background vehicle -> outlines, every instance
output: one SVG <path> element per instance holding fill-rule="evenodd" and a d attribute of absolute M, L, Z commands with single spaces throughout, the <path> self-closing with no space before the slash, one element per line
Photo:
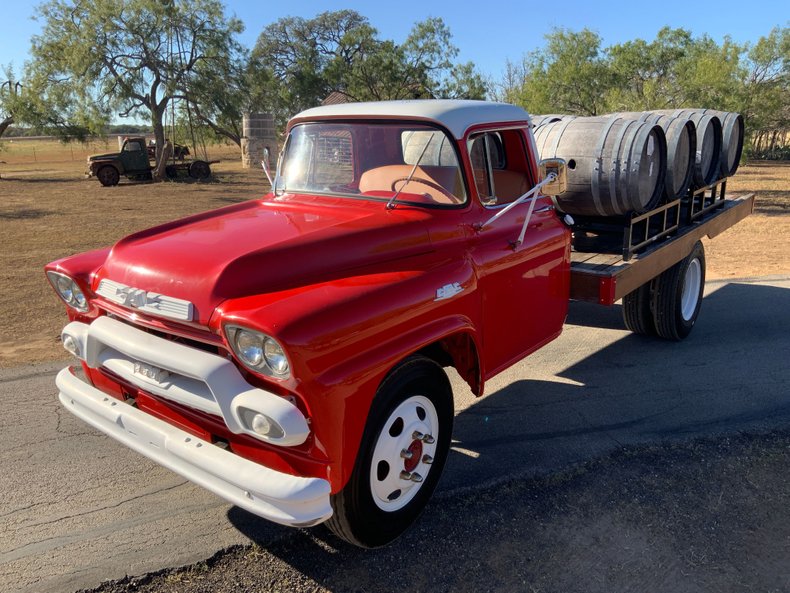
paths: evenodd
<path fill-rule="evenodd" d="M 131 137 L 124 140 L 121 151 L 116 153 L 106 153 L 88 157 L 86 176 L 91 177 L 96 177 L 103 186 L 113 186 L 119 183 L 121 175 L 133 180 L 151 180 L 154 168 L 150 147 L 146 146 L 145 137 Z M 175 178 L 181 173 L 187 174 L 194 179 L 205 179 L 211 176 L 210 162 L 203 160 L 184 161 L 184 154 L 189 154 L 187 146 L 175 145 L 182 149 L 186 149 L 186 153 L 181 152 L 180 162 L 174 162 L 166 166 L 165 173 L 168 178 Z"/>
<path fill-rule="evenodd" d="M 436 486 L 449 450 L 453 419 L 453 395 L 443 367 L 453 366 L 477 396 L 483 395 L 486 381 L 560 335 L 571 297 L 611 304 L 622 297 L 626 324 L 634 331 L 679 341 L 689 335 L 700 312 L 706 267 L 700 237 L 716 235 L 751 212 L 753 196 L 725 199 L 725 182 L 691 190 L 688 195 L 646 212 L 605 221 L 628 240 L 609 253 L 572 249 L 576 223 L 559 212 L 554 198 L 573 177 L 560 158 L 539 162 L 528 114 L 515 106 L 472 101 L 410 101 L 337 105 L 305 111 L 292 119 L 271 195 L 173 222 L 124 238 L 113 247 L 58 260 L 45 267 L 51 283 L 67 306 L 71 322 L 63 329 L 63 346 L 80 359 L 87 383 L 65 368 L 56 379 L 64 407 L 114 438 L 253 513 L 282 524 L 305 527 L 325 521 L 340 536 L 359 546 L 380 546 L 394 539 L 419 515 Z M 583 234 L 606 234 L 585 220 Z"/>

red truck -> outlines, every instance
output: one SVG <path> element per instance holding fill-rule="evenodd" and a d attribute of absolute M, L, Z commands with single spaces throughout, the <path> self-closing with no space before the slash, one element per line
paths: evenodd
<path fill-rule="evenodd" d="M 388 544 L 417 518 L 436 486 L 449 451 L 453 420 L 453 395 L 444 367 L 454 367 L 476 395 L 482 396 L 486 381 L 560 335 L 571 298 L 609 305 L 622 298 L 626 323 L 632 330 L 677 340 L 687 336 L 698 316 L 704 283 L 705 263 L 700 237 L 717 235 L 752 211 L 753 195 L 724 200 L 719 187 L 692 196 L 688 221 L 630 246 L 623 254 L 572 251 L 571 220 L 559 213 L 550 194 L 560 194 L 566 173 L 560 160 L 538 163 L 528 114 L 516 106 L 472 101 L 409 101 L 328 106 L 305 111 L 290 121 L 272 192 L 261 198 L 185 218 L 128 236 L 109 248 L 68 257 L 45 266 L 48 278 L 67 307 L 70 322 L 61 333 L 64 347 L 81 361 L 82 378 L 70 367 L 57 375 L 60 401 L 69 410 L 104 433 L 252 513 L 284 525 L 311 526 L 325 521 L 338 536 L 363 547 Z"/>

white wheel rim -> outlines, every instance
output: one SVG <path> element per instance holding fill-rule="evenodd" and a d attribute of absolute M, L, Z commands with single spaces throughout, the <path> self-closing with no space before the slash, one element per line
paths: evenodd
<path fill-rule="evenodd" d="M 695 313 L 697 307 L 701 285 L 702 277 L 702 272 L 700 260 L 696 258 L 690 262 L 685 273 L 683 284 L 681 299 L 681 315 L 685 321 L 690 321 Z"/>
<path fill-rule="evenodd" d="M 394 512 L 406 506 L 417 494 L 424 484 L 431 469 L 431 460 L 435 457 L 439 436 L 439 420 L 435 407 L 429 399 L 423 396 L 411 396 L 402 402 L 391 414 L 384 424 L 376 442 L 370 466 L 370 485 L 373 499 L 378 508 L 387 512 Z M 413 451 L 419 449 L 419 455 L 406 460 L 401 453 L 411 447 Z M 421 477 L 423 481 L 414 481 L 410 478 L 406 480 L 402 472 Z M 415 433 L 432 436 L 433 441 L 414 438 Z"/>

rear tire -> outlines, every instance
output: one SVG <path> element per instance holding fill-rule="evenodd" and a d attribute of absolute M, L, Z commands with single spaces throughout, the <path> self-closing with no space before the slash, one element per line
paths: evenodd
<path fill-rule="evenodd" d="M 194 161 L 189 167 L 189 174 L 191 178 L 198 179 L 208 179 L 211 175 L 210 167 L 208 163 L 204 161 Z"/>
<path fill-rule="evenodd" d="M 655 326 L 654 317 L 651 306 L 652 288 L 653 280 L 647 282 L 632 292 L 623 297 L 622 308 L 623 319 L 627 329 L 634 333 L 649 336 L 655 336 L 657 332 Z"/>
<path fill-rule="evenodd" d="M 100 183 L 105 187 L 118 185 L 120 177 L 118 170 L 113 165 L 106 165 L 97 170 L 96 176 Z"/>
<path fill-rule="evenodd" d="M 657 334 L 664 339 L 679 341 L 687 337 L 695 325 L 701 307 L 705 278 L 705 257 L 703 244 L 698 241 L 688 256 L 657 277 L 652 300 L 652 305 Z"/>
<path fill-rule="evenodd" d="M 386 545 L 402 534 L 419 516 L 436 487 L 448 453 L 453 421 L 453 399 L 449 381 L 440 366 L 426 357 L 416 356 L 406 360 L 384 380 L 373 400 L 352 475 L 344 488 L 332 497 L 333 515 L 326 524 L 336 535 L 352 544 L 368 548 Z"/>

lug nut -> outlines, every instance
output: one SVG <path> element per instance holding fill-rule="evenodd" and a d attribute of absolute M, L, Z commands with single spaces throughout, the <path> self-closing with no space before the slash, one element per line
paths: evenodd
<path fill-rule="evenodd" d="M 428 465 L 432 464 L 434 460 L 431 456 L 426 454 L 426 455 L 423 456 L 422 461 L 423 463 Z"/>
<path fill-rule="evenodd" d="M 436 441 L 433 436 L 429 434 L 424 434 L 418 431 L 414 431 L 411 437 L 415 440 L 419 440 L 427 444 L 432 444 Z"/>
<path fill-rule="evenodd" d="M 409 460 L 413 458 L 413 452 L 407 449 L 403 449 L 400 454 L 400 457 L 406 460 Z"/>
<path fill-rule="evenodd" d="M 415 472 L 409 472 L 404 470 L 400 472 L 400 479 L 413 482 L 418 483 L 423 481 L 423 477 L 419 473 Z"/>

